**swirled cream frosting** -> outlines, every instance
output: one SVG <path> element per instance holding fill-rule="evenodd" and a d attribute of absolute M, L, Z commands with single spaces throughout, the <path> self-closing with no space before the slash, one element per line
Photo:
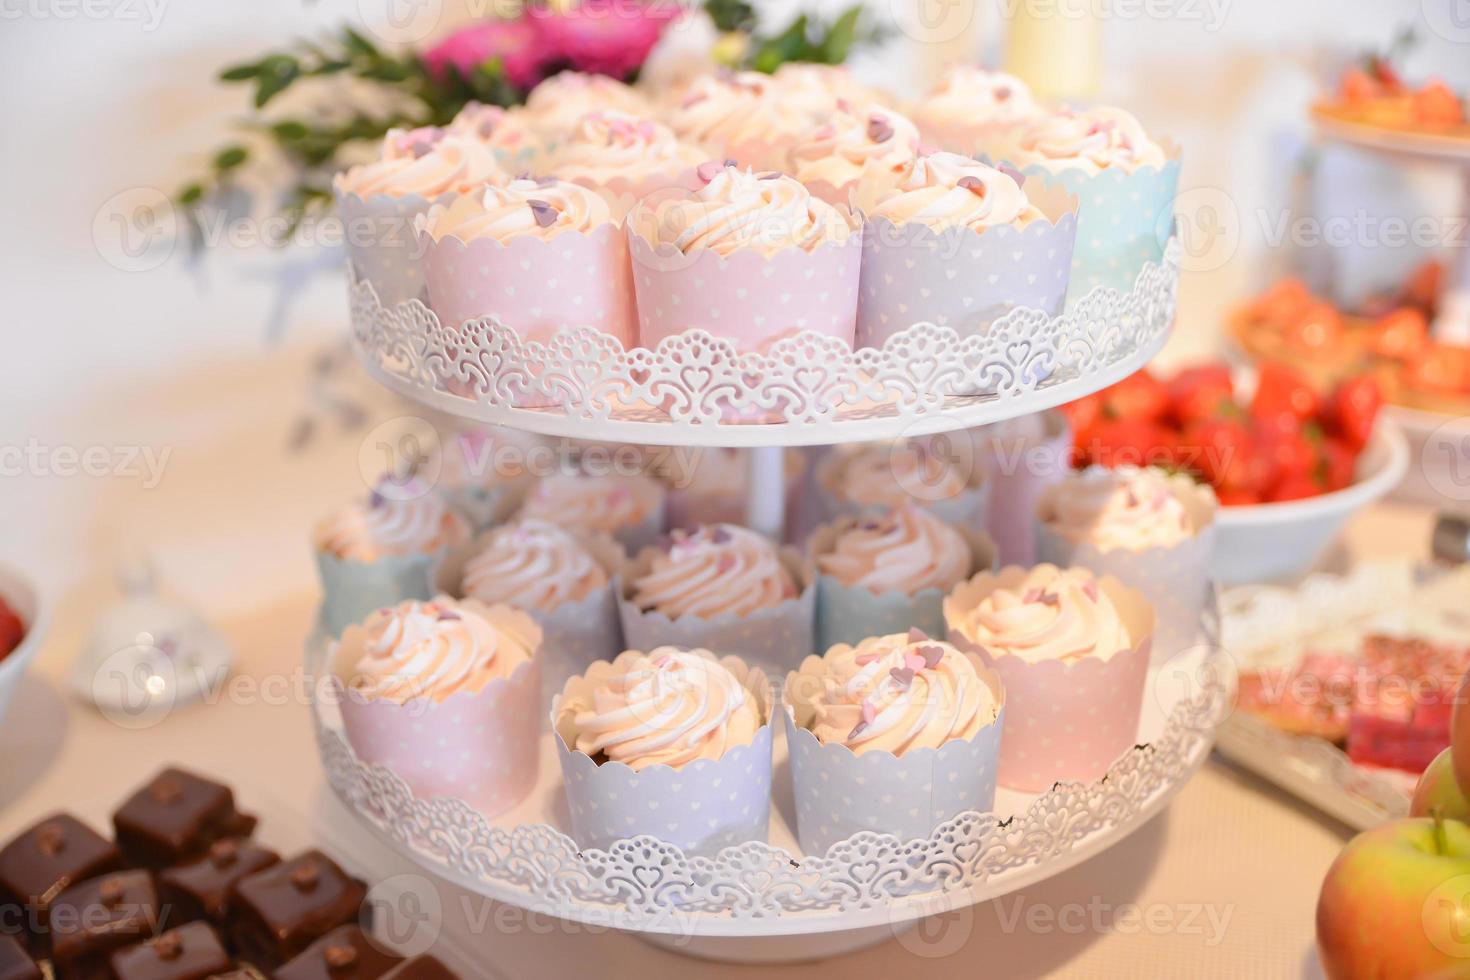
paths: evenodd
<path fill-rule="evenodd" d="M 1055 660 L 1069 663 L 1092 657 L 1108 660 L 1120 652 L 1131 649 L 1134 642 L 1116 607 L 1090 571 L 1078 567 L 1063 569 L 1043 564 L 1032 568 L 1017 586 L 996 588 L 972 609 L 960 613 L 958 622 L 950 621 L 971 641 L 985 648 L 993 657 L 1014 656 L 1032 663 Z"/>
<path fill-rule="evenodd" d="M 896 592 L 911 595 L 929 588 L 947 591 L 970 575 L 973 559 L 970 546 L 962 534 L 926 510 L 909 503 L 861 518 L 849 517 L 839 521 L 829 550 L 815 557 L 819 571 L 846 586 L 866 589 L 877 594 Z"/>
<path fill-rule="evenodd" d="M 451 237 L 466 243 L 482 239 L 505 242 L 522 236 L 548 241 L 565 232 L 588 233 L 612 222 L 611 212 L 605 201 L 593 191 L 578 184 L 549 178 L 536 180 L 515 179 L 504 186 L 487 186 L 481 195 L 463 195 L 446 207 L 437 207 L 419 219 L 419 226 L 436 242 Z"/>
<path fill-rule="evenodd" d="M 566 603 L 581 601 L 596 591 L 607 587 L 609 579 L 606 571 L 576 534 L 561 525 L 538 519 L 527 519 L 498 526 L 477 540 L 474 549 L 463 570 L 462 591 L 465 596 L 490 604 L 503 603 L 529 610 L 550 612 Z"/>
<path fill-rule="evenodd" d="M 755 173 L 730 166 L 702 165 L 699 170 L 705 185 L 687 197 L 665 200 L 636 224 L 641 234 L 655 245 L 665 244 L 685 253 L 708 251 L 723 255 L 750 248 L 771 256 L 791 247 L 811 251 L 826 243 L 845 243 L 855 232 L 852 217 L 813 195 L 796 179 L 776 172 Z"/>
<path fill-rule="evenodd" d="M 753 530 L 728 524 L 714 524 L 687 531 L 674 531 L 651 557 L 645 570 L 632 583 L 631 601 L 645 611 L 658 611 L 672 619 L 687 615 L 708 619 L 726 613 L 740 617 L 796 597 L 799 591 L 791 573 L 782 562 L 776 546 Z"/>
<path fill-rule="evenodd" d="M 369 562 L 392 557 L 435 553 L 464 544 L 470 533 L 466 521 L 436 494 L 411 485 L 379 486 L 366 500 L 355 502 L 333 513 L 317 524 L 314 537 L 317 549 L 341 559 Z"/>
<path fill-rule="evenodd" d="M 917 629 L 904 634 L 867 638 L 856 646 L 836 645 L 822 658 L 823 672 L 815 678 L 821 687 L 803 694 L 815 711 L 807 727 L 820 742 L 842 744 L 858 755 L 872 751 L 886 751 L 898 755 L 914 749 L 937 749 L 953 739 L 969 739 L 998 718 L 1000 704 L 990 686 L 981 679 L 971 658 L 948 643 L 930 638 Z M 812 676 L 804 669 L 792 683 L 809 683 Z"/>
<path fill-rule="evenodd" d="M 949 499 L 970 489 L 972 482 L 965 466 L 932 450 L 925 440 L 910 440 L 905 442 L 868 444 L 836 450 L 821 468 L 821 482 L 824 489 L 839 500 L 862 506 L 898 507 L 915 500 L 932 501 Z"/>
<path fill-rule="evenodd" d="M 749 143 L 778 144 L 805 129 L 810 122 L 799 108 L 782 100 L 776 85 L 768 75 L 746 71 L 701 76 L 679 91 L 662 115 L 681 140 L 701 146 L 714 155 L 721 153 L 727 148 Z"/>
<path fill-rule="evenodd" d="M 914 124 L 896 112 L 876 107 L 862 108 L 842 100 L 835 111 L 807 135 L 798 140 L 789 151 L 789 172 L 801 182 L 823 182 L 839 188 L 859 179 L 878 179 L 900 173 L 909 166 L 918 151 L 920 134 Z"/>
<path fill-rule="evenodd" d="M 475 139 L 450 134 L 436 127 L 410 130 L 392 130 L 384 138 L 379 161 L 350 168 L 334 181 L 339 192 L 366 198 L 375 196 L 402 197 L 414 195 L 432 199 L 444 194 L 464 192 L 488 183 L 502 183 L 509 178 L 500 168 L 490 147 Z"/>
<path fill-rule="evenodd" d="M 1187 507 L 1177 496 L 1164 470 L 1125 465 L 1114 468 L 1090 467 L 1049 488 L 1041 501 L 1039 516 L 1043 523 L 1073 542 L 1090 544 L 1100 550 L 1142 551 L 1154 547 L 1171 547 L 1192 537 L 1197 529 Z"/>
<path fill-rule="evenodd" d="M 610 533 L 645 522 L 662 497 L 662 488 L 651 478 L 637 476 L 564 474 L 542 478 L 531 491 L 518 512 L 518 519 L 536 518 L 571 527 Z"/>
<path fill-rule="evenodd" d="M 599 184 L 617 179 L 630 180 L 657 175 L 673 176 L 691 170 L 707 159 L 707 154 L 697 148 L 681 143 L 667 126 L 653 120 L 611 110 L 601 110 L 582 117 L 552 153 L 546 169 L 563 179 L 588 181 Z"/>
<path fill-rule="evenodd" d="M 631 86 L 607 76 L 569 71 L 564 71 L 537 85 L 530 93 L 524 107 L 524 114 L 530 125 L 551 138 L 563 136 L 586 114 L 601 110 L 614 110 L 635 115 L 646 115 L 651 111 L 647 100 Z"/>
<path fill-rule="evenodd" d="M 590 693 L 561 704 L 562 714 L 571 713 L 576 732 L 575 749 L 595 758 L 622 763 L 637 771 L 656 764 L 678 768 L 699 760 L 718 760 L 733 747 L 750 744 L 766 720 L 755 697 L 729 669 L 706 652 L 665 646 L 628 660 L 619 659 L 623 672 L 605 678 Z"/>
<path fill-rule="evenodd" d="M 1008 173 L 962 155 L 948 152 L 935 152 L 914 157 L 908 166 L 887 182 L 875 182 L 864 190 L 864 209 L 870 218 L 882 217 L 895 225 L 921 224 L 938 231 L 953 228 L 969 228 L 976 231 L 999 225 L 1025 226 L 1044 216 L 1027 198 L 1018 174 Z"/>
<path fill-rule="evenodd" d="M 1116 168 L 1130 172 L 1142 167 L 1162 168 L 1168 160 L 1165 150 L 1148 136 L 1137 119 L 1123 109 L 1104 106 L 1083 110 L 1065 109 L 1033 120 L 1022 128 L 1010 155 L 1014 162 L 1023 166 L 1035 164 L 1056 172 L 1071 168 L 1095 174 L 1107 168 Z"/>
<path fill-rule="evenodd" d="M 947 68 L 938 83 L 924 96 L 915 109 L 915 117 L 922 124 L 946 127 L 983 125 L 994 123 L 1016 123 L 1030 118 L 1041 112 L 1028 86 L 1018 77 L 1002 72 L 991 72 L 974 65 L 956 64 Z"/>
<path fill-rule="evenodd" d="M 514 154 L 534 149 L 537 142 L 525 118 L 523 110 L 509 110 L 493 105 L 470 102 L 463 107 L 446 128 L 449 134 L 475 140 L 493 149 Z"/>
<path fill-rule="evenodd" d="M 350 667 L 349 686 L 367 699 L 401 703 L 424 698 L 441 701 L 455 694 L 476 694 L 493 680 L 507 678 L 533 655 L 540 641 L 539 631 L 527 617 L 504 607 L 494 608 L 459 603 L 442 596 L 428 602 L 408 601 L 373 612 L 361 627 L 361 636 L 344 637 L 344 642 L 361 642 L 360 657 Z"/>

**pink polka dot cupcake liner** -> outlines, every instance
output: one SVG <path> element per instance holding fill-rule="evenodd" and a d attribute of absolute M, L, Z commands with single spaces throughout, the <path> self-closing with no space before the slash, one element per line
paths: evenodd
<path fill-rule="evenodd" d="M 999 673 L 1005 688 L 1007 709 L 999 763 L 1000 785 L 1025 792 L 1044 792 L 1060 781 L 1091 782 L 1101 777 L 1136 741 L 1147 680 L 1154 621 L 1153 611 L 1143 595 L 1111 577 L 1099 578 L 1099 586 L 1116 607 L 1136 645 L 1107 659 L 1088 656 L 1070 663 L 1055 660 L 1031 662 L 1010 654 L 996 654 L 970 639 L 958 624 L 961 616 L 997 588 L 1014 588 L 1025 579 L 1028 569 L 1011 565 L 996 573 L 983 572 L 954 589 L 945 601 L 946 637 L 955 647 L 974 654 Z"/>

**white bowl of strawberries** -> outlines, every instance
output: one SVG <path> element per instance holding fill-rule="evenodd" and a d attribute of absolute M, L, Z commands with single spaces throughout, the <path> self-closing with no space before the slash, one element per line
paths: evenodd
<path fill-rule="evenodd" d="M 12 566 L 0 562 L 0 722 L 2 722 L 30 662 L 38 652 L 42 642 L 44 611 L 39 591 L 30 579 Z"/>
<path fill-rule="evenodd" d="M 1350 378 L 1323 392 L 1290 368 L 1266 362 L 1249 384 L 1237 385 L 1230 368 L 1222 364 L 1188 368 L 1165 379 L 1145 371 L 1064 408 L 1073 424 L 1078 465 L 1134 463 L 1185 471 L 1214 488 L 1222 506 L 1217 519 L 1215 576 L 1223 586 L 1289 580 L 1310 570 L 1352 514 L 1391 491 L 1402 479 L 1408 466 L 1408 448 L 1401 432 L 1381 417 L 1382 395 L 1371 377 Z"/>

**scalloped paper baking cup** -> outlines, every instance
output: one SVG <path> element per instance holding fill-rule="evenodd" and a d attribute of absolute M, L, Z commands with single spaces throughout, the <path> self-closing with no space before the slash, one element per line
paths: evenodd
<path fill-rule="evenodd" d="M 1132 648 L 1108 658 L 1086 657 L 1069 664 L 1054 659 L 1032 664 L 1014 655 L 996 655 L 968 638 L 956 624 L 958 615 L 973 608 L 996 587 L 1016 587 L 1030 569 L 1010 565 L 994 575 L 985 571 L 955 589 L 945 601 L 946 637 L 952 645 L 975 654 L 1001 675 L 1005 690 L 1007 713 L 1000 754 L 999 781 L 1002 786 L 1026 792 L 1044 792 L 1060 781 L 1090 782 L 1101 777 L 1114 762 L 1135 744 L 1148 673 L 1154 616 L 1144 596 L 1108 575 L 1099 579 L 1099 585 L 1114 603 L 1133 637 L 1142 637 Z"/>
<path fill-rule="evenodd" d="M 542 710 L 539 653 L 516 668 L 508 678 L 494 680 L 476 694 L 455 694 L 441 701 L 421 697 L 401 704 L 365 698 L 347 684 L 355 659 L 348 632 L 333 653 L 333 693 L 338 697 L 345 733 L 357 756 L 364 762 L 384 766 L 403 780 L 420 799 L 440 797 L 461 799 L 489 818 L 506 811 L 526 796 L 535 785 L 538 774 Z"/>
<path fill-rule="evenodd" d="M 652 348 L 665 338 L 698 328 L 730 341 L 740 351 L 756 351 L 781 338 L 802 331 L 812 331 L 853 343 L 862 248 L 860 233 L 855 232 L 843 243 L 826 243 L 809 252 L 793 246 L 768 257 L 752 247 L 724 257 L 706 249 L 688 255 L 667 245 L 655 246 L 636 230 L 640 209 L 635 209 L 628 230 L 641 346 Z"/>
<path fill-rule="evenodd" d="M 446 326 L 456 326 L 488 315 L 514 330 L 523 341 L 547 342 L 562 331 L 586 326 L 607 333 L 629 348 L 633 344 L 635 323 L 625 234 L 621 225 L 608 223 L 588 233 L 565 231 L 548 241 L 529 236 L 516 236 L 505 242 L 481 237 L 466 243 L 451 235 L 434 242 L 424 228 L 432 215 L 418 222 L 429 306 Z"/>
<path fill-rule="evenodd" d="M 1043 496 L 1037 513 L 1036 540 L 1037 560 L 1059 566 L 1080 565 L 1099 575 L 1109 575 L 1144 594 L 1154 611 L 1153 661 L 1159 663 L 1200 643 L 1200 619 L 1210 598 L 1210 565 L 1215 555 L 1215 494 L 1186 476 L 1177 473 L 1168 480 L 1198 529 L 1194 535 L 1174 545 L 1134 551 L 1118 548 L 1103 551 L 1093 544 L 1071 540 L 1046 522 L 1048 495 Z"/>
<path fill-rule="evenodd" d="M 855 644 L 866 638 L 906 632 L 914 626 L 933 636 L 943 636 L 945 628 L 943 605 L 945 590 L 926 588 L 911 594 L 895 591 L 875 593 L 866 588 L 846 586 L 834 577 L 817 572 L 816 557 L 831 551 L 837 534 L 859 519 L 852 516 L 845 516 L 816 528 L 807 542 L 809 578 L 816 585 L 816 651 L 824 651 L 839 643 Z M 967 577 L 977 572 L 998 568 L 995 545 L 984 532 L 967 528 L 957 528 L 969 541 L 972 561 Z"/>
<path fill-rule="evenodd" d="M 334 182 L 334 195 L 343 224 L 346 249 L 352 264 L 361 278 L 371 282 L 383 306 L 388 309 L 412 299 L 425 300 L 426 287 L 422 265 L 423 249 L 416 232 L 416 220 L 435 206 L 452 201 L 456 196 L 452 191 L 431 200 L 420 195 L 397 197 L 374 195 L 368 198 L 345 192 Z"/>
<path fill-rule="evenodd" d="M 1036 507 L 1042 493 L 1068 473 L 1072 438 L 1065 416 L 1053 409 L 1039 415 L 1042 431 L 1038 436 L 1019 430 L 1013 423 L 999 423 L 970 430 L 976 458 L 982 460 L 990 490 L 986 528 L 997 547 L 1001 565 L 1030 565 L 1036 562 L 1035 520 Z"/>
<path fill-rule="evenodd" d="M 927 838 L 937 825 L 965 811 L 989 812 L 993 808 L 1002 738 L 1009 708 L 999 675 L 977 661 L 975 668 L 1001 706 L 997 719 L 969 739 L 955 739 L 936 749 L 917 749 L 898 756 L 886 751 L 871 751 L 858 755 L 842 744 L 821 744 L 807 727 L 814 711 L 801 692 L 817 690 L 818 680 L 802 683 L 823 661 L 814 655 L 787 677 L 781 706 L 793 782 L 799 843 L 806 855 L 819 855 L 862 830 L 893 835 L 903 840 Z"/>
<path fill-rule="evenodd" d="M 443 492 L 448 505 L 464 517 L 473 533 L 477 534 L 509 519 L 519 505 L 526 490 L 525 481 L 509 481 L 491 486 L 469 483 L 447 488 Z"/>
<path fill-rule="evenodd" d="M 993 322 L 1015 308 L 1042 309 L 1049 317 L 1061 312 L 1068 290 L 1074 242 L 1078 229 L 1078 199 L 1059 184 L 1038 179 L 1026 181 L 1027 197 L 1047 216 L 1022 228 L 1006 225 L 976 231 L 967 227 L 937 231 L 922 224 L 895 225 L 882 216 L 865 221 L 856 342 L 859 347 L 880 347 L 893 335 L 922 321 L 953 328 L 963 336 L 983 334 Z"/>
<path fill-rule="evenodd" d="M 791 551 L 782 551 L 782 560 L 802 589 L 799 596 L 742 617 L 728 612 L 707 620 L 690 614 L 673 619 L 658 611 L 644 611 L 629 599 L 632 583 L 645 572 L 655 552 L 646 548 L 631 561 L 620 584 L 618 601 L 625 645 L 632 649 L 648 651 L 664 644 L 689 649 L 704 649 L 720 655 L 733 655 L 777 673 L 793 669 L 812 651 L 816 591 L 805 579 L 800 559 Z"/>
<path fill-rule="evenodd" d="M 1074 167 L 1053 171 L 1036 163 L 1019 169 L 1028 179 L 1057 180 L 1079 197 L 1079 212 L 1067 305 L 1071 308 L 1097 286 L 1110 287 L 1126 294 L 1131 291 L 1145 263 L 1160 263 L 1172 229 L 1172 206 L 1177 195 L 1180 166 L 1178 147 L 1166 142 L 1164 148 L 1169 157 L 1163 168 L 1143 167 L 1131 172 L 1112 166 L 1095 175 Z"/>
<path fill-rule="evenodd" d="M 691 854 L 712 854 L 725 847 L 766 839 L 769 821 L 772 759 L 771 705 L 765 676 L 733 656 L 720 659 L 757 698 L 765 720 L 750 744 L 731 748 L 718 760 L 699 760 L 678 769 L 659 764 L 637 771 L 619 762 L 598 762 L 575 748 L 575 725 L 570 716 L 561 717 L 564 700 L 579 690 L 589 690 L 639 652 L 629 650 L 612 663 L 599 662 L 590 666 L 585 676 L 571 678 L 551 706 L 551 722 L 575 841 L 582 847 L 607 849 L 620 840 L 645 834 L 674 845 Z"/>
<path fill-rule="evenodd" d="M 316 560 L 323 592 L 321 622 L 331 636 L 337 637 L 349 626 L 366 618 L 373 611 L 408 599 L 429 600 L 438 592 L 451 563 L 448 548 L 434 553 L 386 557 L 370 562 L 341 558 L 320 550 L 316 550 Z"/>

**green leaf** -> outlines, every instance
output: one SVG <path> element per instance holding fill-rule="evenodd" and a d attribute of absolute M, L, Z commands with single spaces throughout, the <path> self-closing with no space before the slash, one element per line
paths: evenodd
<path fill-rule="evenodd" d="M 255 78 L 259 74 L 260 66 L 254 63 L 231 66 L 221 71 L 218 76 L 221 81 L 230 82 L 246 81 Z"/>
<path fill-rule="evenodd" d="M 857 5 L 847 9 L 833 24 L 820 44 L 821 61 L 827 64 L 840 64 L 846 61 L 857 35 L 857 28 L 863 9 Z"/>
<path fill-rule="evenodd" d="M 204 189 L 201 183 L 196 182 L 185 186 L 177 195 L 177 200 L 179 204 L 186 206 L 191 206 L 201 201 L 204 195 Z"/>
<path fill-rule="evenodd" d="M 300 74 L 300 63 L 293 57 L 285 55 L 273 55 L 264 60 L 260 65 L 260 72 L 257 82 L 257 89 L 254 101 L 256 108 L 262 108 L 294 82 Z"/>
<path fill-rule="evenodd" d="M 236 168 L 250 157 L 250 151 L 239 145 L 225 147 L 214 155 L 214 169 L 222 173 Z"/>
<path fill-rule="evenodd" d="M 343 34 L 344 45 L 353 53 L 375 58 L 380 56 L 376 46 L 351 27 L 343 27 Z"/>
<path fill-rule="evenodd" d="M 294 120 L 284 120 L 271 126 L 272 133 L 279 139 L 285 141 L 290 141 L 302 139 L 308 134 L 308 128 L 304 123 Z"/>

